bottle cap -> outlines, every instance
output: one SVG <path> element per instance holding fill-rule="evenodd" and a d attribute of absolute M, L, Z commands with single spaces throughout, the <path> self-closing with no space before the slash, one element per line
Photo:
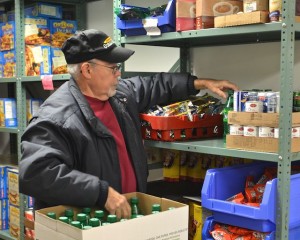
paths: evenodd
<path fill-rule="evenodd" d="M 95 219 L 96 218 L 102 219 L 104 216 L 104 211 L 102 210 L 95 210 L 94 215 Z"/>
<path fill-rule="evenodd" d="M 87 207 L 86 207 L 82 209 L 82 212 L 88 215 L 91 213 L 91 208 Z"/>
<path fill-rule="evenodd" d="M 113 223 L 117 222 L 117 216 L 113 214 L 111 214 L 107 216 L 107 220 L 109 223 Z"/>
<path fill-rule="evenodd" d="M 80 221 L 85 221 L 87 217 L 85 213 L 78 213 L 77 216 L 77 220 Z"/>
<path fill-rule="evenodd" d="M 54 212 L 49 212 L 48 211 L 47 216 L 53 219 L 56 219 L 56 213 Z"/>
<path fill-rule="evenodd" d="M 70 225 L 76 227 L 80 229 L 82 229 L 82 226 L 80 222 L 78 221 L 71 221 Z"/>
<path fill-rule="evenodd" d="M 74 212 L 73 209 L 69 208 L 70 209 L 66 209 L 65 212 L 65 216 L 68 217 L 73 217 L 74 216 Z"/>
<path fill-rule="evenodd" d="M 100 226 L 100 222 L 98 218 L 91 218 L 89 221 L 89 225 L 93 227 L 97 227 Z"/>
<path fill-rule="evenodd" d="M 152 207 L 152 211 L 161 211 L 161 207 L 160 204 L 153 204 Z"/>
<path fill-rule="evenodd" d="M 62 216 L 58 218 L 60 221 L 67 223 L 69 223 L 69 218 L 65 216 Z"/>
<path fill-rule="evenodd" d="M 132 204 L 138 204 L 139 200 L 137 197 L 132 197 L 130 200 Z"/>

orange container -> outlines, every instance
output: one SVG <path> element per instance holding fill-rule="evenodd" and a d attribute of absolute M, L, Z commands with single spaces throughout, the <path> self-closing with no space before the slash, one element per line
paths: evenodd
<path fill-rule="evenodd" d="M 167 117 L 159 116 L 153 116 L 145 114 L 140 114 L 140 119 L 145 122 L 142 125 L 142 135 L 144 139 L 152 140 L 165 141 L 173 141 L 206 138 L 219 137 L 223 137 L 223 115 L 215 115 L 211 116 L 207 115 L 200 119 L 198 116 L 194 116 L 192 121 L 189 120 L 187 116 L 182 116 L 178 117 L 174 116 Z"/>

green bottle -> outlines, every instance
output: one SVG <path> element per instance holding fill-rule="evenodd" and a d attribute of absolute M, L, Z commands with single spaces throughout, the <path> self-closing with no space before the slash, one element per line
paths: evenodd
<path fill-rule="evenodd" d="M 130 199 L 131 207 L 131 216 L 134 216 L 139 215 L 140 213 L 138 205 L 139 203 L 139 199 L 137 197 L 133 197 Z M 132 218 L 134 217 L 130 217 Z"/>
<path fill-rule="evenodd" d="M 68 219 L 70 224 L 74 219 L 74 212 L 72 208 L 68 208 L 70 209 L 66 209 L 65 211 L 65 215 Z"/>
<path fill-rule="evenodd" d="M 102 210 L 95 210 L 94 214 L 94 218 L 95 218 L 99 219 L 100 223 L 101 224 L 104 220 L 104 211 Z"/>
<path fill-rule="evenodd" d="M 223 124 L 224 130 L 223 134 L 224 142 L 226 142 L 226 135 L 229 134 L 230 130 L 229 132 L 228 115 L 229 111 L 233 111 L 233 105 L 234 101 L 233 96 L 233 91 L 228 91 L 228 97 L 224 108 L 222 112 L 223 114 Z"/>
<path fill-rule="evenodd" d="M 53 219 L 56 219 L 56 213 L 54 212 L 49 212 L 48 211 L 47 216 Z"/>
<path fill-rule="evenodd" d="M 86 207 L 82 209 L 82 213 L 85 213 L 87 217 L 87 222 L 91 217 L 91 208 L 87 207 Z"/>
<path fill-rule="evenodd" d="M 78 213 L 77 215 L 77 219 L 76 217 L 77 221 L 79 221 L 81 223 L 82 227 L 87 225 L 87 217 L 85 213 Z"/>
<path fill-rule="evenodd" d="M 70 223 L 68 217 L 64 216 L 62 216 L 58 218 L 58 220 L 68 224 Z"/>
<path fill-rule="evenodd" d="M 82 229 L 82 225 L 81 222 L 77 221 L 71 221 L 70 225 L 80 229 Z"/>
<path fill-rule="evenodd" d="M 111 214 L 107 216 L 107 222 L 111 224 L 117 222 L 117 216 L 113 214 Z"/>
<path fill-rule="evenodd" d="M 159 204 L 153 204 L 152 207 L 152 212 L 155 211 L 156 211 L 160 212 L 161 210 L 161 205 Z"/>
<path fill-rule="evenodd" d="M 100 220 L 97 218 L 90 218 L 89 221 L 89 225 L 93 227 L 97 227 L 100 226 Z"/>

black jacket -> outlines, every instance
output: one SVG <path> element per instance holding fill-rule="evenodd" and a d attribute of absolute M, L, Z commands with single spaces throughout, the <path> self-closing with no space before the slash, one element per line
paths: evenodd
<path fill-rule="evenodd" d="M 116 144 L 108 130 L 94 114 L 85 98 L 82 94 L 75 81 L 72 79 L 63 85 L 43 103 L 38 112 L 33 118 L 22 136 L 21 143 L 22 157 L 19 166 L 19 176 L 20 192 L 35 198 L 35 209 L 56 205 L 95 206 L 103 207 L 106 201 L 108 192 L 108 185 L 121 193 L 121 175 Z M 155 104 L 164 105 L 168 103 L 186 99 L 189 95 L 197 93 L 193 86 L 194 77 L 187 74 L 174 74 L 162 73 L 146 78 L 138 77 L 120 80 L 116 95 L 109 100 L 118 120 L 126 143 L 127 149 L 135 171 L 137 183 L 137 191 L 146 192 L 146 186 L 148 173 L 146 159 L 140 129 L 139 113 L 145 111 Z"/>

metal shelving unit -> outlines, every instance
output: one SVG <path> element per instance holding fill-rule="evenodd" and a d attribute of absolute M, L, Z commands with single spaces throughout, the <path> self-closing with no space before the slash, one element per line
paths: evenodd
<path fill-rule="evenodd" d="M 208 29 L 180 32 L 173 32 L 165 33 L 160 36 L 138 36 L 122 37 L 119 31 L 115 27 L 114 32 L 115 43 L 122 45 L 129 44 L 142 45 L 172 47 L 178 47 L 181 51 L 181 64 L 184 65 L 181 70 L 185 71 L 187 65 L 186 61 L 186 49 L 194 47 L 215 46 L 222 45 L 243 44 L 267 42 L 280 42 L 281 46 L 280 85 L 281 95 L 280 102 L 281 108 L 279 116 L 280 124 L 279 153 L 268 153 L 227 149 L 222 139 L 179 142 L 163 142 L 147 140 L 144 142 L 146 146 L 212 154 L 247 158 L 273 162 L 277 163 L 278 167 L 277 221 L 276 236 L 276 240 L 288 240 L 289 230 L 289 207 L 291 163 L 293 161 L 300 160 L 300 153 L 291 153 L 290 149 L 291 141 L 285 139 L 291 139 L 291 123 L 294 71 L 294 66 L 295 40 L 300 38 L 300 24 L 295 22 L 295 0 L 283 0 L 283 5 L 282 22 L 233 27 Z M 119 0 L 114 0 L 114 7 L 118 7 L 125 1 Z"/>
<path fill-rule="evenodd" d="M 25 0 L 0 0 L 0 3 L 11 4 L 14 6 L 15 12 L 16 41 L 17 63 L 16 61 L 17 68 L 16 77 L 12 78 L 0 78 L 0 83 L 6 84 L 9 83 L 14 83 L 16 87 L 17 114 L 18 122 L 18 128 L 5 128 L 1 127 L 0 132 L 6 132 L 10 133 L 17 134 L 17 142 L 18 146 L 20 146 L 21 141 L 21 136 L 26 127 L 26 91 L 24 83 L 29 84 L 32 82 L 37 82 L 41 81 L 41 76 L 32 77 L 24 76 L 25 68 L 25 45 L 23 40 L 24 38 L 24 8 Z M 89 1 L 81 0 L 43 0 L 43 2 L 48 2 L 56 4 L 61 4 L 74 6 L 75 4 L 76 17 L 78 21 L 78 29 L 81 29 L 85 27 L 86 19 L 86 3 Z M 24 228 L 24 212 L 26 209 L 26 196 L 20 194 L 20 228 L 22 233 Z M 65 81 L 70 78 L 70 74 L 61 74 L 59 75 L 53 75 L 53 81 Z M 16 239 L 11 237 L 8 230 L 0 231 L 0 239 L 9 239 L 7 240 Z M 20 161 L 21 151 L 20 147 L 18 147 L 18 158 Z M 33 0 L 25 2 L 28 3 L 41 2 L 38 0 Z M 24 234 L 22 234 L 19 239 L 24 240 Z"/>

